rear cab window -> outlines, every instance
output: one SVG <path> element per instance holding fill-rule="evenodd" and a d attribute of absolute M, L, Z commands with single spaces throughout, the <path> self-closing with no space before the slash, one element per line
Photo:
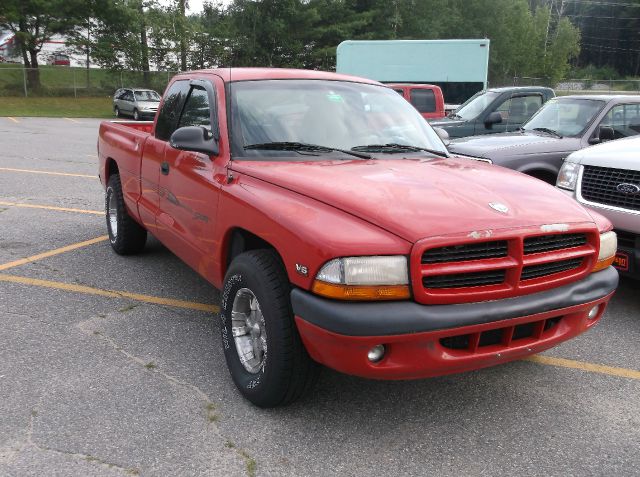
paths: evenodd
<path fill-rule="evenodd" d="M 413 106 L 421 113 L 430 113 L 436 111 L 436 100 L 435 95 L 433 91 L 429 89 L 412 89 L 410 95 L 410 101 Z"/>

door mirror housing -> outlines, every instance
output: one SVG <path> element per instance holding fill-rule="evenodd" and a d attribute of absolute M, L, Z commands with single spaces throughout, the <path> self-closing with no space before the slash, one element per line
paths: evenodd
<path fill-rule="evenodd" d="M 219 155 L 219 149 L 218 144 L 212 132 L 206 128 L 201 126 L 186 126 L 175 130 L 171 136 L 169 142 L 170 146 L 176 149 L 187 151 L 198 152 L 210 155 Z"/>
<path fill-rule="evenodd" d="M 604 126 L 597 126 L 594 136 L 589 139 L 589 144 L 597 144 L 606 141 L 615 140 L 615 132 L 612 127 Z"/>
<path fill-rule="evenodd" d="M 450 137 L 448 133 L 445 129 L 438 127 L 434 127 L 433 129 L 447 147 L 450 143 Z"/>
<path fill-rule="evenodd" d="M 490 128 L 493 126 L 491 125 L 502 123 L 503 119 L 501 114 L 499 112 L 495 111 L 486 116 L 485 121 L 484 120 L 485 127 Z"/>

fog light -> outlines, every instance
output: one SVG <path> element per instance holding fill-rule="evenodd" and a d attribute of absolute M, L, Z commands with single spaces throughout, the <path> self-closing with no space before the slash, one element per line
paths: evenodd
<path fill-rule="evenodd" d="M 380 344 L 375 346 L 370 349 L 367 356 L 369 360 L 369 361 L 374 363 L 378 362 L 384 357 L 385 351 L 385 346 Z"/>
<path fill-rule="evenodd" d="M 588 319 L 592 320 L 593 319 L 597 316 L 601 306 L 597 305 L 590 310 L 588 314 Z"/>

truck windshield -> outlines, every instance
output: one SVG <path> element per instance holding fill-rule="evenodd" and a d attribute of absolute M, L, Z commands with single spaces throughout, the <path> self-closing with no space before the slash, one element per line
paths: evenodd
<path fill-rule="evenodd" d="M 231 119 L 231 139 L 234 156 L 248 159 L 290 157 L 313 160 L 315 156 L 333 156 L 353 159 L 353 156 L 367 158 L 369 153 L 396 158 L 406 155 L 447 155 L 447 149 L 435 132 L 415 109 L 395 91 L 386 87 L 353 82 L 314 80 L 263 80 L 234 82 L 230 85 Z"/>
<path fill-rule="evenodd" d="M 527 131 L 533 131 L 550 132 L 555 135 L 562 136 L 579 136 L 593 120 L 595 116 L 604 106 L 604 101 L 599 100 L 568 98 L 553 98 L 543 105 L 541 109 L 526 123 L 524 124 L 523 129 Z"/>
<path fill-rule="evenodd" d="M 456 110 L 452 113 L 452 117 L 468 120 L 473 120 L 481 113 L 486 110 L 489 105 L 500 95 L 500 93 L 491 91 L 482 91 L 477 93 L 469 99 Z"/>

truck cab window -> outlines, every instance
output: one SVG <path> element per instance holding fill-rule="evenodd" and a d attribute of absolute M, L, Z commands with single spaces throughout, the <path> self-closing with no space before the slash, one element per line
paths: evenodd
<path fill-rule="evenodd" d="M 178 128 L 188 126 L 203 126 L 210 130 L 211 130 L 211 111 L 208 96 L 204 88 L 198 86 L 194 86 L 186 101 L 181 117 L 178 124 Z"/>
<path fill-rule="evenodd" d="M 167 141 L 176 128 L 178 119 L 178 115 L 189 91 L 190 85 L 188 80 L 181 80 L 173 83 L 165 95 L 165 99 L 156 121 L 155 138 Z"/>
<path fill-rule="evenodd" d="M 412 89 L 410 95 L 410 101 L 419 112 L 423 113 L 436 112 L 436 102 L 434 93 L 432 90 L 424 89 Z"/>

